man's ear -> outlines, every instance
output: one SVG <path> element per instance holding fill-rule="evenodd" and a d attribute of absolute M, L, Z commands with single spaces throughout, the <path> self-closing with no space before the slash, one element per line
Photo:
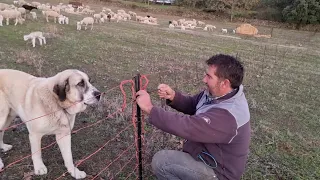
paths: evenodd
<path fill-rule="evenodd" d="M 57 84 L 53 87 L 53 91 L 58 97 L 60 101 L 65 101 L 66 99 L 66 95 L 69 90 L 70 90 L 69 79 L 66 79 L 66 80 Z"/>
<path fill-rule="evenodd" d="M 222 81 L 223 85 L 225 88 L 230 87 L 231 87 L 231 84 L 229 80 L 227 79 L 226 79 Z"/>

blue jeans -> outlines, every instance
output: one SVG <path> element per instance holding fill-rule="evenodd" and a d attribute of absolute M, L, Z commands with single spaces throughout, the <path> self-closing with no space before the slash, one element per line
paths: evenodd
<path fill-rule="evenodd" d="M 161 150 L 154 155 L 152 161 L 152 169 L 158 180 L 218 180 L 215 173 L 212 168 L 208 167 L 204 163 L 200 161 L 196 161 L 192 156 L 187 153 L 179 151 L 171 150 Z"/>

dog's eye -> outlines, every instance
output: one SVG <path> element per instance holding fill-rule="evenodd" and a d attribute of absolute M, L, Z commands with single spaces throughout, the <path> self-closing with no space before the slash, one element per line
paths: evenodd
<path fill-rule="evenodd" d="M 88 79 L 89 83 L 95 83 L 95 80 L 90 78 L 89 77 L 89 81 Z"/>
<path fill-rule="evenodd" d="M 85 85 L 84 80 L 80 81 L 77 85 L 77 86 L 84 87 Z"/>

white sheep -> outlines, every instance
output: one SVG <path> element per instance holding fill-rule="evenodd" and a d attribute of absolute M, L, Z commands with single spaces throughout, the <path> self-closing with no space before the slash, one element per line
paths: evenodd
<path fill-rule="evenodd" d="M 21 14 L 22 16 L 24 13 L 24 17 L 26 20 L 26 9 L 24 8 L 17 8 L 17 9 Z"/>
<path fill-rule="evenodd" d="M 204 26 L 205 24 L 205 22 L 199 21 L 196 23 L 200 26 Z"/>
<path fill-rule="evenodd" d="M 151 17 L 151 16 L 148 18 L 151 23 L 153 23 L 157 24 L 157 18 Z"/>
<path fill-rule="evenodd" d="M 14 4 L 18 4 L 20 2 L 18 1 L 13 1 Z"/>
<path fill-rule="evenodd" d="M 185 27 L 182 23 L 181 26 L 181 30 L 185 30 Z"/>
<path fill-rule="evenodd" d="M 31 2 L 32 6 L 36 7 L 41 6 L 41 3 L 37 2 L 33 1 L 35 2 Z"/>
<path fill-rule="evenodd" d="M 100 22 L 101 17 L 102 17 L 100 13 L 98 14 L 94 14 L 93 16 L 96 22 L 96 23 Z"/>
<path fill-rule="evenodd" d="M 80 24 L 82 24 L 80 25 L 85 24 L 85 31 L 87 29 L 87 25 L 90 24 L 91 24 L 91 31 L 93 29 L 94 19 L 91 17 L 85 17 L 84 19 L 80 21 Z M 81 31 L 81 26 L 80 27 L 79 31 L 80 29 Z M 78 22 L 77 25 L 78 27 Z"/>
<path fill-rule="evenodd" d="M 56 23 L 56 18 L 57 18 L 61 15 L 55 11 L 50 10 L 48 11 L 42 11 L 43 15 L 46 17 L 46 21 L 49 22 L 48 18 L 50 17 L 50 16 L 54 18 L 54 23 Z"/>
<path fill-rule="evenodd" d="M 204 29 L 206 31 L 214 31 L 212 30 L 217 28 L 216 27 L 212 25 L 208 24 L 207 24 Z"/>
<path fill-rule="evenodd" d="M 36 12 L 30 12 L 30 14 L 31 14 L 33 19 L 37 19 L 37 15 Z"/>
<path fill-rule="evenodd" d="M 127 13 L 123 10 L 121 9 L 116 11 L 119 13 Z"/>
<path fill-rule="evenodd" d="M 11 10 L 7 10 L 7 9 L 3 11 L 0 11 L 0 15 L 2 15 L 5 20 L 6 18 L 6 25 L 9 25 L 9 20 L 11 19 L 15 19 L 15 27 L 19 21 L 20 24 L 23 24 L 21 23 L 25 20 L 21 18 L 21 13 L 19 11 L 10 9 Z"/>
<path fill-rule="evenodd" d="M 138 15 L 134 12 L 130 11 L 127 13 L 130 14 L 133 18 L 133 16 L 137 16 Z"/>
<path fill-rule="evenodd" d="M 65 24 L 69 24 L 69 18 L 65 16 Z"/>
<path fill-rule="evenodd" d="M 5 3 L 0 3 L 0 10 L 4 10 L 10 8 L 10 5 Z"/>
<path fill-rule="evenodd" d="M 61 15 L 58 17 L 58 23 L 60 24 L 64 24 L 65 22 L 65 16 Z"/>
<path fill-rule="evenodd" d="M 35 43 L 37 37 L 41 46 L 42 46 L 42 40 L 44 44 L 46 44 L 46 40 L 45 37 L 44 37 L 42 32 L 38 31 L 35 32 L 33 32 L 27 35 L 24 35 L 24 41 L 26 41 L 30 39 L 32 40 L 32 44 L 34 48 L 35 47 Z"/>
<path fill-rule="evenodd" d="M 3 17 L 4 16 L 0 15 L 0 26 L 3 26 Z"/>
<path fill-rule="evenodd" d="M 174 29 L 176 27 L 171 23 L 170 22 L 169 27 L 170 29 Z"/>
<path fill-rule="evenodd" d="M 81 30 L 81 22 L 77 22 L 77 30 Z"/>
<path fill-rule="evenodd" d="M 172 20 L 172 24 L 175 26 L 178 26 L 178 22 L 174 20 Z"/>
<path fill-rule="evenodd" d="M 224 33 L 228 33 L 228 30 L 224 28 L 222 28 L 222 32 Z"/>

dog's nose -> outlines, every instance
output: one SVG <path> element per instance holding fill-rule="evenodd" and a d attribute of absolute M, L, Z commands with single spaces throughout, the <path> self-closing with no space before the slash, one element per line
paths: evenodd
<path fill-rule="evenodd" d="M 93 94 L 96 98 L 99 102 L 101 96 L 101 92 L 97 91 L 94 91 Z"/>

